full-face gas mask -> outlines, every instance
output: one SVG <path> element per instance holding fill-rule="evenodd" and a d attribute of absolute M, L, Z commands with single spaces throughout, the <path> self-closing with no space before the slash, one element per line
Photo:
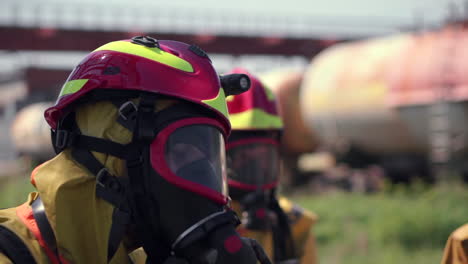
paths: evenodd
<path fill-rule="evenodd" d="M 243 242 L 233 228 L 238 224 L 238 220 L 233 212 L 226 206 L 228 201 L 226 181 L 224 138 L 226 134 L 222 126 L 216 119 L 207 117 L 195 108 L 177 104 L 160 112 L 154 118 L 158 132 L 148 145 L 143 146 L 139 161 L 140 165 L 134 165 L 130 161 L 128 168 L 130 187 L 134 204 L 134 224 L 142 229 L 139 232 L 150 263 L 158 263 L 167 258 L 167 254 L 184 259 L 191 263 L 233 263 L 237 261 L 247 261 L 244 257 L 255 259 L 254 251 Z M 172 120 L 158 119 L 158 115 L 172 117 Z M 141 175 L 139 179 L 134 175 Z M 163 256 L 160 252 L 167 252 Z"/>
<path fill-rule="evenodd" d="M 278 147 L 277 132 L 244 132 L 236 131 L 231 134 L 227 148 L 228 177 L 230 192 L 233 199 L 239 201 L 243 209 L 242 218 L 245 228 L 253 230 L 271 230 L 272 226 L 276 225 L 278 220 L 276 214 L 271 210 L 270 205 L 274 195 L 275 189 L 278 183 L 278 178 L 280 167 L 280 161 Z"/>
<path fill-rule="evenodd" d="M 276 190 L 281 163 L 278 143 L 279 131 L 235 131 L 231 134 L 227 148 L 228 181 L 231 197 L 240 203 L 242 213 L 241 221 L 245 229 L 256 231 L 272 232 L 273 238 L 274 257 L 275 263 L 296 263 L 296 257 L 288 217 L 279 205 L 276 195 Z"/>

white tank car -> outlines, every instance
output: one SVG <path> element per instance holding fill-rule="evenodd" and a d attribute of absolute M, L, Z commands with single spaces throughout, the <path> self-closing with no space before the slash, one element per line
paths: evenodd
<path fill-rule="evenodd" d="M 54 156 L 54 152 L 51 143 L 50 129 L 43 116 L 44 111 L 54 104 L 51 102 L 41 102 L 32 104 L 25 107 L 18 112 L 11 127 L 11 133 L 12 141 L 16 151 L 18 154 L 27 156 L 35 160 L 40 161 L 46 160 Z"/>

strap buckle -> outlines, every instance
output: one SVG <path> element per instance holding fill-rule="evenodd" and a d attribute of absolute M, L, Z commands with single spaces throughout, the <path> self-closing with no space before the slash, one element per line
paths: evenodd
<path fill-rule="evenodd" d="M 103 168 L 97 173 L 96 178 L 96 183 L 100 186 L 104 188 L 106 187 L 106 185 L 105 183 L 107 182 L 108 178 L 110 175 L 109 170 L 108 172 L 107 168 Z"/>
<path fill-rule="evenodd" d="M 137 108 L 135 104 L 131 101 L 127 101 L 121 105 L 118 111 L 121 118 L 126 121 L 130 119 L 131 120 L 135 120 L 137 115 Z"/>
<path fill-rule="evenodd" d="M 71 132 L 66 130 L 56 130 L 55 146 L 60 149 L 63 149 L 71 144 L 72 139 L 71 134 Z"/>
<path fill-rule="evenodd" d="M 117 178 L 116 177 L 111 175 L 107 168 L 102 168 L 98 173 L 96 176 L 96 184 L 103 188 L 109 189 L 116 193 L 120 192 L 121 188 L 120 184 Z"/>
<path fill-rule="evenodd" d="M 142 96 L 139 103 L 138 108 L 138 113 L 139 115 L 137 124 L 138 126 L 135 137 L 140 141 L 152 141 L 155 135 L 154 128 L 153 126 L 155 99 L 151 97 L 146 97 Z"/>

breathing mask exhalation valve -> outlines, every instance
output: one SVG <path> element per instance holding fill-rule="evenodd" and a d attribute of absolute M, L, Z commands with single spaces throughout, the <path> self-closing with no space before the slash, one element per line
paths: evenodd
<path fill-rule="evenodd" d="M 269 210 L 268 205 L 268 198 L 266 193 L 260 190 L 258 191 L 249 193 L 242 199 L 241 203 L 244 211 L 242 217 L 242 221 L 245 227 L 250 230 L 257 230 L 261 231 L 270 230 L 277 221 L 275 215 Z"/>

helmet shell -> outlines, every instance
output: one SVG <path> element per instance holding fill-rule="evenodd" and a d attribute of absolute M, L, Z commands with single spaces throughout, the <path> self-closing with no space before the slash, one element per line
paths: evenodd
<path fill-rule="evenodd" d="M 55 105 L 46 110 L 44 116 L 51 128 L 56 129 L 59 122 L 70 108 L 71 104 L 84 97 L 91 91 L 98 89 L 113 89 L 141 91 L 164 95 L 196 103 L 214 112 L 225 127 L 226 131 L 230 131 L 227 109 L 224 91 L 221 87 L 219 77 L 207 55 L 197 47 L 175 41 L 162 40 L 157 41 L 158 45 L 151 47 L 136 43 L 131 40 L 123 40 L 108 43 L 96 49 L 83 59 L 70 75 L 63 86 Z"/>
<path fill-rule="evenodd" d="M 271 90 L 262 84 L 259 79 L 254 76 L 244 69 L 240 68 L 236 68 L 230 73 L 247 74 L 251 80 L 251 87 L 249 91 L 235 96 L 230 96 L 227 98 L 228 104 L 229 116 L 233 130 L 282 130 L 283 126 L 283 123 L 279 114 L 275 97 Z"/>

